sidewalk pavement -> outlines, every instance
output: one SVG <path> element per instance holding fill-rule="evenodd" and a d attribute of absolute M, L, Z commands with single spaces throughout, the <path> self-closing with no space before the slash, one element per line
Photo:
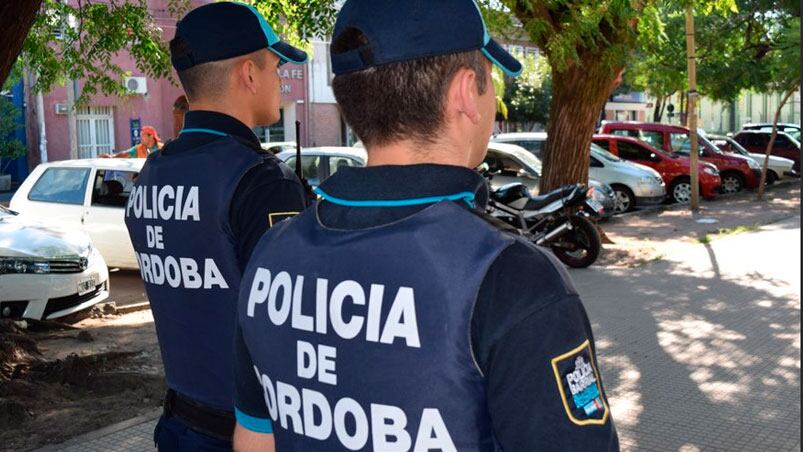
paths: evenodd
<path fill-rule="evenodd" d="M 155 451 L 153 440 L 153 434 L 156 423 L 161 413 L 160 409 L 147 414 L 76 437 L 62 444 L 47 446 L 35 452 L 53 452 L 57 451 L 70 452 L 142 452 Z"/>

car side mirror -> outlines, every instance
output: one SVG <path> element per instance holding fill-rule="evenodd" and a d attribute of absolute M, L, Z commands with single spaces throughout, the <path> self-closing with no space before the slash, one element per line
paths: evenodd
<path fill-rule="evenodd" d="M 486 162 L 482 162 L 481 164 L 477 166 L 476 171 L 483 175 L 489 172 L 490 170 L 490 165 Z"/>

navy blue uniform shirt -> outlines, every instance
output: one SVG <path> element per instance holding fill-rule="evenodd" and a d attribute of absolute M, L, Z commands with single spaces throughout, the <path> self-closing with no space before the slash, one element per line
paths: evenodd
<path fill-rule="evenodd" d="M 222 113 L 207 111 L 188 111 L 184 119 L 184 129 L 207 129 L 227 134 L 237 139 L 258 152 L 265 153 L 264 163 L 253 168 L 243 176 L 231 201 L 230 220 L 233 235 L 237 241 L 238 257 L 241 272 L 245 267 L 254 247 L 266 230 L 275 223 L 302 211 L 306 206 L 304 188 L 290 168 L 280 162 L 261 149 L 259 140 L 250 128 L 235 118 Z M 187 133 L 168 143 L 163 152 L 167 155 L 190 151 L 220 138 L 219 135 L 204 133 Z"/>
<path fill-rule="evenodd" d="M 594 341 L 590 324 L 580 299 L 565 269 L 548 251 L 536 250 L 524 243 L 516 242 L 500 253 L 487 272 L 479 291 L 471 322 L 471 348 L 486 379 L 488 408 L 495 436 L 504 451 L 618 450 L 618 438 L 611 417 L 606 414 L 604 423 L 583 421 L 574 411 L 606 399 L 600 378 L 601 399 L 584 391 L 572 397 L 578 384 L 570 388 L 574 376 L 596 364 Z M 329 196 L 349 200 L 392 200 L 422 198 L 465 192 L 475 193 L 475 200 L 480 208 L 487 202 L 488 190 L 484 179 L 475 172 L 464 168 L 439 165 L 415 165 L 360 168 L 343 168 L 319 186 Z M 256 377 L 248 349 L 239 330 L 235 339 L 238 420 L 248 429 L 263 432 L 271 431 L 262 387 Z M 363 229 L 392 223 L 426 209 L 428 205 L 401 207 L 348 207 L 322 201 L 318 207 L 321 225 L 337 229 Z"/>

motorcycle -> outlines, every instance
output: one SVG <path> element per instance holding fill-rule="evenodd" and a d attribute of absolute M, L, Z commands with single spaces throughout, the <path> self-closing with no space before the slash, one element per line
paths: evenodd
<path fill-rule="evenodd" d="M 559 260 L 570 267 L 579 268 L 588 267 L 596 261 L 601 251 L 601 240 L 598 230 L 589 217 L 600 216 L 603 211 L 602 205 L 592 199 L 592 189 L 588 189 L 582 184 L 567 185 L 540 196 L 531 196 L 526 186 L 520 183 L 511 183 L 492 190 L 490 194 L 487 213 L 517 230 L 524 236 L 537 245 L 550 248 Z M 493 177 L 493 173 L 481 166 L 480 172 L 489 180 Z"/>

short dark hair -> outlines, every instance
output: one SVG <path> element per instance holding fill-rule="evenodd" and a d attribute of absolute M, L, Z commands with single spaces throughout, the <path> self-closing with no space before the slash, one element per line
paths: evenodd
<path fill-rule="evenodd" d="M 267 50 L 261 50 L 253 53 L 225 60 L 211 62 L 198 65 L 182 71 L 177 71 L 177 74 L 189 102 L 195 101 L 205 98 L 214 98 L 218 96 L 225 95 L 229 76 L 233 65 L 244 58 L 250 57 L 255 64 L 260 70 L 265 69 L 267 62 Z M 258 55 L 263 52 L 263 55 Z"/>
<path fill-rule="evenodd" d="M 332 88 L 342 114 L 366 147 L 385 144 L 401 139 L 410 139 L 419 143 L 433 143 L 445 120 L 445 102 L 449 85 L 457 72 L 465 68 L 475 71 L 479 91 L 481 95 L 487 90 L 488 78 L 486 73 L 488 61 L 479 50 L 475 50 L 381 65 L 356 72 L 338 75 L 333 79 Z M 365 46 L 367 41 L 362 33 L 353 31 L 342 35 L 332 43 L 332 53 L 340 53 Z"/>

